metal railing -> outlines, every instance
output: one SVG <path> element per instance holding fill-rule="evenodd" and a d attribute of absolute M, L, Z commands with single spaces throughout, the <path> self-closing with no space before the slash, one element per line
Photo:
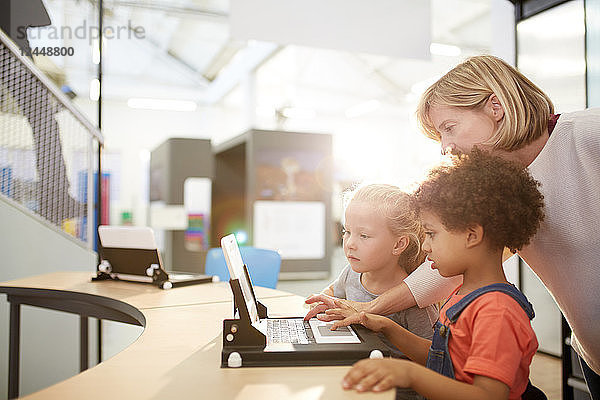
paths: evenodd
<path fill-rule="evenodd" d="M 0 29 L 0 198 L 12 203 L 29 213 L 42 219 L 45 223 L 86 243 L 90 249 L 94 246 L 94 206 L 97 171 L 98 148 L 104 143 L 101 133 L 73 105 L 67 97 L 34 64 L 29 58 L 22 56 L 17 46 Z"/>

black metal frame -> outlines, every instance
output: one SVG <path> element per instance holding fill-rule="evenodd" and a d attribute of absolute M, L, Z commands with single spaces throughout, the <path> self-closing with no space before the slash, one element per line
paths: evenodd
<path fill-rule="evenodd" d="M 16 287 L 5 287 L 0 287 L 0 293 L 5 293 L 10 304 L 10 316 L 8 394 L 9 399 L 19 397 L 20 361 L 20 317 L 21 305 L 26 305 L 76 314 L 80 315 L 80 372 L 88 369 L 88 317 L 97 318 L 99 322 L 103 319 L 146 327 L 146 321 L 144 315 L 136 308 L 120 301 L 101 296 L 75 292 L 44 289 Z"/>
<path fill-rule="evenodd" d="M 99 84 L 98 113 L 98 130 L 102 131 L 102 79 L 103 65 L 102 67 L 103 51 L 103 0 L 98 0 L 98 22 L 100 35 L 99 36 L 99 61 L 97 73 Z M 102 144 L 99 142 L 98 149 L 98 169 L 96 205 L 97 209 L 96 228 L 95 232 L 96 242 L 96 247 L 98 250 L 98 266 L 100 262 L 100 250 L 101 246 L 98 233 L 98 228 L 100 224 L 101 212 L 101 205 L 102 175 L 102 164 L 101 160 L 102 156 Z M 100 318 L 97 322 L 97 358 L 99 364 L 102 360 L 102 324 Z"/>
<path fill-rule="evenodd" d="M 571 1 L 569 0 L 510 0 L 515 6 L 515 18 L 517 23 L 522 20 L 538 14 L 556 6 Z"/>

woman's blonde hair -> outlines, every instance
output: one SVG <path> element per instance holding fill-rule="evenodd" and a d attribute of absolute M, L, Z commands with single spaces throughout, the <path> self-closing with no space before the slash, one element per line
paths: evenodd
<path fill-rule="evenodd" d="M 423 133 L 434 140 L 441 141 L 440 135 L 430 118 L 429 113 L 432 106 L 440 106 L 463 107 L 473 109 L 481 109 L 492 94 L 496 95 L 504 111 L 504 116 L 499 125 L 497 130 L 485 144 L 497 149 L 509 151 L 517 150 L 538 138 L 548 130 L 549 115 L 554 113 L 554 105 L 545 93 L 522 74 L 504 61 L 494 56 L 484 55 L 471 57 L 451 70 L 427 89 L 421 98 L 416 113 L 417 120 Z"/>
<path fill-rule="evenodd" d="M 411 204 L 411 199 L 409 195 L 396 186 L 385 184 L 370 184 L 356 187 L 344 193 L 344 201 L 346 208 L 351 201 L 366 202 L 370 204 L 388 220 L 387 225 L 391 233 L 396 237 L 403 236 L 407 236 L 409 240 L 409 244 L 399 257 L 398 264 L 405 269 L 406 273 L 410 273 L 424 262 L 426 254 L 422 251 L 421 246 L 424 239 L 424 230 L 416 213 Z"/>

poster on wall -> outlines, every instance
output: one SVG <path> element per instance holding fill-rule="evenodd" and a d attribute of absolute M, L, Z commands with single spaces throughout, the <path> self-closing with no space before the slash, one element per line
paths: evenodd
<path fill-rule="evenodd" d="M 189 251 L 206 251 L 209 247 L 209 228 L 211 201 L 211 179 L 203 177 L 190 177 L 185 180 L 184 185 L 184 207 L 187 218 L 187 225 L 184 236 L 184 246 Z"/>
<path fill-rule="evenodd" d="M 256 175 L 254 192 L 258 200 L 274 200 L 279 201 L 283 200 L 298 201 L 317 201 L 323 198 L 323 182 L 329 160 L 326 154 L 316 151 L 265 149 L 256 154 Z"/>
<path fill-rule="evenodd" d="M 253 205 L 253 238 L 254 246 L 261 248 L 273 249 L 280 252 L 282 259 L 321 259 L 325 257 L 326 251 L 326 208 L 324 202 L 314 201 L 255 201 Z"/>

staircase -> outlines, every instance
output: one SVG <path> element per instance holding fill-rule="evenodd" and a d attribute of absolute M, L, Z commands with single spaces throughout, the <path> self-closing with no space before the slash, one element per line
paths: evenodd
<path fill-rule="evenodd" d="M 96 256 L 94 250 L 94 190 L 86 190 L 94 187 L 98 150 L 103 142 L 102 135 L 73 105 L 70 101 L 28 58 L 22 57 L 14 43 L 0 30 L 0 282 L 60 270 L 95 272 Z M 20 394 L 26 395 L 79 373 L 79 317 L 74 315 L 24 306 L 21 313 L 21 371 Z M 8 383 L 8 332 L 9 310 L 8 303 L 0 295 L 0 398 L 6 398 Z M 93 331 L 89 343 L 95 343 Z"/>
<path fill-rule="evenodd" d="M 98 148 L 103 142 L 102 135 L 73 105 L 70 101 L 33 63 L 29 58 L 22 56 L 19 50 L 4 33 L 0 30 L 0 198 L 26 210 L 46 224 L 92 247 L 93 243 L 94 190 L 86 190 L 93 187 Z"/>

